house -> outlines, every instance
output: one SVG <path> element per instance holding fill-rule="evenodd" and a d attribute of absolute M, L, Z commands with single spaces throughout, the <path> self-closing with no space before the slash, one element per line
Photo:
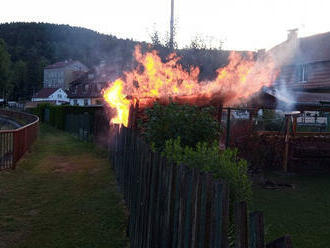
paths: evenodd
<path fill-rule="evenodd" d="M 311 105 L 318 106 L 322 102 L 326 102 L 330 101 L 330 32 L 299 38 L 298 37 L 297 29 L 289 30 L 289 31 L 287 40 L 267 51 L 272 54 L 279 66 L 280 72 L 273 86 L 274 89 L 278 89 L 278 96 L 287 97 L 294 101 L 296 106 L 306 106 Z M 281 94 L 281 90 L 283 90 L 283 94 Z"/>
<path fill-rule="evenodd" d="M 78 61 L 69 60 L 65 60 L 51 65 L 48 65 L 44 70 L 44 78 L 43 87 L 46 88 L 60 88 L 65 89 L 69 88 L 69 84 L 76 79 L 80 77 L 85 74 L 88 70 L 88 69 L 85 65 Z"/>
<path fill-rule="evenodd" d="M 103 101 L 102 90 L 105 85 L 105 83 L 88 82 L 84 83 L 78 84 L 71 86 L 68 92 L 68 96 L 70 100 L 70 105 L 86 106 L 95 105 L 102 105 Z"/>
<path fill-rule="evenodd" d="M 75 80 L 71 82 L 68 92 L 68 96 L 70 99 L 70 105 L 88 106 L 91 105 L 102 105 L 103 103 L 102 89 L 106 86 L 108 82 L 114 81 L 121 76 L 122 71 L 120 67 L 116 65 L 105 64 L 103 61 L 99 66 L 93 68 L 87 73 Z"/>
<path fill-rule="evenodd" d="M 69 100 L 66 92 L 61 88 L 42 88 L 41 90 L 34 95 L 31 101 L 34 102 L 45 102 L 52 103 L 58 105 L 69 103 Z"/>

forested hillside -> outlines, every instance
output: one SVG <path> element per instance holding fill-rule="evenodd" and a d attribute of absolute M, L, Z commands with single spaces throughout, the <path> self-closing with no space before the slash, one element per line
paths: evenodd
<path fill-rule="evenodd" d="M 101 34 L 84 28 L 74 27 L 67 25 L 61 25 L 42 23 L 10 23 L 10 24 L 0 24 L 0 39 L 3 39 L 5 43 L 5 49 L 10 55 L 10 65 L 3 65 L 4 67 L 8 66 L 11 73 L 9 80 L 12 86 L 8 88 L 8 82 L 0 81 L 1 97 L 3 94 L 3 88 L 7 88 L 5 94 L 9 97 L 15 99 L 22 99 L 29 98 L 33 93 L 42 87 L 43 73 L 43 68 L 47 65 L 61 60 L 70 59 L 78 60 L 89 66 L 97 65 L 102 60 L 109 60 L 116 58 L 117 63 L 125 63 L 125 61 L 130 60 L 136 41 L 119 39 L 114 36 Z"/>

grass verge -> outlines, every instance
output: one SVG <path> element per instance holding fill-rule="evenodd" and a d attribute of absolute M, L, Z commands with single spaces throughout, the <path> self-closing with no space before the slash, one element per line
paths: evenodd
<path fill-rule="evenodd" d="M 114 175 L 110 168 L 106 153 L 96 148 L 93 144 L 81 142 L 65 133 L 48 126 L 41 125 L 40 134 L 30 153 L 19 162 L 15 171 L 0 171 L 0 247 L 21 248 L 34 248 L 38 247 L 49 248 L 55 247 L 68 248 L 73 247 L 88 248 L 108 247 L 106 248 L 128 247 L 128 242 L 126 236 L 127 217 L 121 196 L 118 192 Z"/>
<path fill-rule="evenodd" d="M 292 239 L 294 247 L 305 248 L 322 248 L 329 247 L 330 241 L 330 174 L 297 175 L 289 176 L 270 174 L 269 178 L 278 183 L 290 183 L 295 185 L 295 189 L 288 189 L 274 190 L 264 189 L 258 186 L 254 190 L 254 208 L 259 210 L 264 211 L 266 234 L 266 239 L 268 242 L 286 234 L 290 235 Z"/>

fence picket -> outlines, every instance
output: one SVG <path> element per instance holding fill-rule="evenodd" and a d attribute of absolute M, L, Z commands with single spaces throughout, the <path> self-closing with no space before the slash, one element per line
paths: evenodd
<path fill-rule="evenodd" d="M 236 239 L 236 243 L 235 247 L 238 248 L 247 248 L 248 246 L 248 235 L 247 230 L 248 232 L 247 223 L 247 203 L 245 202 L 240 202 L 235 204 L 235 227 Z"/>
<path fill-rule="evenodd" d="M 250 214 L 250 247 L 253 248 L 264 248 L 264 227 L 263 216 L 262 212 L 257 211 Z"/>

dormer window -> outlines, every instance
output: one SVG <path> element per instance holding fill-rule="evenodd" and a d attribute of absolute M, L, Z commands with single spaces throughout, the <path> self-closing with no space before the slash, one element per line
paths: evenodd
<path fill-rule="evenodd" d="M 301 65 L 297 65 L 296 70 L 296 76 L 297 74 L 296 81 L 299 82 L 307 82 L 308 78 L 306 77 L 308 77 L 307 64 L 299 64 Z"/>

